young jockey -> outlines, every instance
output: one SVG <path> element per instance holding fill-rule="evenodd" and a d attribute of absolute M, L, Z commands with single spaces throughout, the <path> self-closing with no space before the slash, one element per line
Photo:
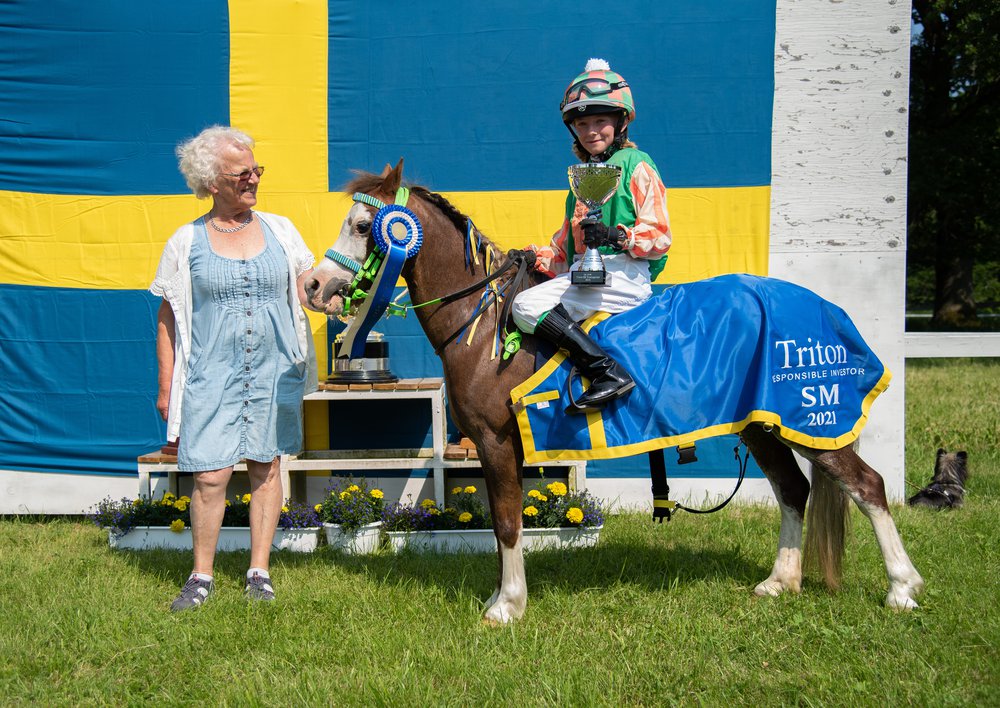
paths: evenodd
<path fill-rule="evenodd" d="M 671 242 L 665 187 L 651 158 L 628 139 L 628 126 L 635 116 L 634 102 L 627 82 L 601 59 L 591 59 L 566 90 L 561 105 L 563 120 L 574 139 L 573 151 L 581 161 L 612 164 L 622 168 L 621 183 L 612 198 L 603 206 L 601 222 L 583 222 L 588 209 L 569 192 L 564 223 L 547 247 L 528 246 L 536 255 L 536 268 L 553 279 L 519 293 L 512 305 L 513 320 L 521 330 L 538 335 L 567 351 L 571 362 L 592 384 L 576 403 L 582 410 L 596 410 L 618 397 L 627 395 L 635 385 L 628 372 L 585 333 L 577 323 L 600 311 L 620 313 L 639 305 L 651 296 L 651 282 L 663 268 Z M 572 286 L 569 271 L 577 269 L 588 245 L 600 248 L 608 275 L 605 286 Z"/>

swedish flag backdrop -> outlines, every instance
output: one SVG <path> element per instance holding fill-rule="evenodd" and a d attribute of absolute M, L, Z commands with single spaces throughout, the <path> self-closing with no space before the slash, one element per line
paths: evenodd
<path fill-rule="evenodd" d="M 209 208 L 188 193 L 175 165 L 174 146 L 211 124 L 234 124 L 255 137 L 257 160 L 268 167 L 260 191 L 260 209 L 290 216 L 316 254 L 331 244 L 350 203 L 338 190 L 355 169 L 375 170 L 404 156 L 406 179 L 443 193 L 505 248 L 545 242 L 562 220 L 566 165 L 575 161 L 557 107 L 564 89 L 590 56 L 603 57 L 631 83 L 638 111 L 630 136 L 657 161 L 666 183 L 675 243 L 660 283 L 685 282 L 728 272 L 767 272 L 775 2 L 669 0 L 616 4 L 582 1 L 484 3 L 320 0 L 175 0 L 169 3 L 23 1 L 0 3 L 0 469 L 134 475 L 136 455 L 160 447 L 165 428 L 155 409 L 156 367 L 154 348 L 156 299 L 146 292 L 166 239 L 179 225 Z M 439 365 L 412 319 L 382 327 L 393 343 L 393 370 L 401 376 L 439 375 Z M 331 426 L 318 410 L 307 421 L 307 445 L 324 448 Z M 312 318 L 319 352 L 326 352 L 326 321 Z"/>

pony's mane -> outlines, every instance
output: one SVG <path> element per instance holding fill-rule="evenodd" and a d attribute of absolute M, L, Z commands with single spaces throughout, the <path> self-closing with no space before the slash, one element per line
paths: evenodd
<path fill-rule="evenodd" d="M 412 193 L 434 206 L 446 216 L 460 233 L 464 236 L 471 222 L 470 218 L 460 211 L 443 196 L 420 185 L 406 184 Z M 360 192 L 370 194 L 380 191 L 382 184 L 383 176 L 357 170 L 353 179 L 344 187 L 344 191 L 350 194 Z M 490 239 L 480 232 L 478 228 L 473 225 L 482 242 L 483 249 L 492 248 L 495 252 L 499 252 L 498 246 Z"/>
<path fill-rule="evenodd" d="M 355 177 L 345 185 L 344 191 L 349 194 L 353 194 L 358 192 L 369 193 L 377 192 L 381 186 L 383 179 L 381 176 L 366 172 L 359 171 L 355 171 Z"/>

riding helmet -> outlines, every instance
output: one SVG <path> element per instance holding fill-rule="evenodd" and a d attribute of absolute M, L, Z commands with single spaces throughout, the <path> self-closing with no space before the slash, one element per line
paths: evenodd
<path fill-rule="evenodd" d="M 573 119 L 584 115 L 617 112 L 621 111 L 628 122 L 634 120 L 636 111 L 631 91 L 627 82 L 622 76 L 611 70 L 609 64 L 602 59 L 590 59 L 587 64 L 583 73 L 579 74 L 566 89 L 560 107 L 564 123 L 569 124 Z"/>

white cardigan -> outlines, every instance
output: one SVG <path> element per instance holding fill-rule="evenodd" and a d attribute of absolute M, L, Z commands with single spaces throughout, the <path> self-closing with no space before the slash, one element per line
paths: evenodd
<path fill-rule="evenodd" d="M 167 300 L 171 306 L 175 319 L 175 354 L 167 424 L 167 440 L 176 440 L 179 436 L 183 395 L 186 384 L 187 364 L 191 351 L 192 285 L 189 264 L 189 257 L 195 231 L 193 222 L 182 226 L 171 236 L 164 249 L 155 278 L 149 289 L 151 293 Z M 308 376 L 305 393 L 310 393 L 318 388 L 316 353 L 308 319 L 299 302 L 297 277 L 313 266 L 314 257 L 291 221 L 285 217 L 255 210 L 256 215 L 264 221 L 275 235 L 287 258 L 289 275 L 289 304 L 295 318 L 295 327 L 300 351 L 306 353 L 306 372 L 314 372 Z"/>

